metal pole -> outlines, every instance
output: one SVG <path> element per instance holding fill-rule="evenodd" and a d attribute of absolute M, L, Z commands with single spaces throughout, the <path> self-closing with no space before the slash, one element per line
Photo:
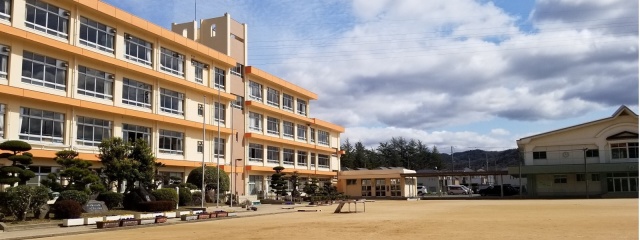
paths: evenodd
<path fill-rule="evenodd" d="M 589 187 L 588 182 L 589 180 L 587 176 L 587 161 L 586 152 L 588 149 L 589 148 L 585 148 L 583 149 L 584 163 L 584 174 L 585 186 L 585 190 L 586 198 L 589 199 Z"/>
<path fill-rule="evenodd" d="M 451 146 L 451 153 L 452 167 L 452 172 L 454 172 L 455 164 L 454 165 L 453 150 L 453 146 Z"/>
<path fill-rule="evenodd" d="M 522 161 L 519 161 L 519 166 L 518 170 L 519 174 L 519 195 L 521 199 L 522 197 L 522 188 L 523 190 L 522 183 L 522 172 L 521 174 Z"/>
<path fill-rule="evenodd" d="M 235 161 L 233 157 L 233 143 L 234 141 L 233 136 L 234 132 L 233 123 L 233 107 L 229 106 L 230 114 L 231 127 L 230 146 L 231 152 L 230 150 L 230 155 L 229 159 L 231 160 L 231 168 L 230 185 L 231 185 L 230 189 L 231 195 L 230 193 L 231 198 L 230 203 L 230 207 L 233 207 L 233 203 L 236 197 L 234 194 L 235 194 L 234 176 L 234 171 L 235 167 L 234 165 Z"/>
<path fill-rule="evenodd" d="M 203 110 L 202 108 L 203 114 L 203 134 L 202 136 L 203 140 L 202 144 L 203 142 L 202 148 L 203 146 L 202 157 L 202 168 L 201 197 L 201 208 L 204 208 L 205 196 L 205 155 L 206 127 L 206 100 L 206 96 L 203 96 Z"/>
<path fill-rule="evenodd" d="M 216 208 L 219 208 L 219 204 L 220 182 L 220 154 L 219 155 L 220 149 L 218 149 L 217 160 L 217 179 L 216 200 Z M 220 87 L 218 87 L 218 115 L 217 129 L 218 133 L 218 143 L 216 147 L 216 148 L 220 148 L 221 143 L 220 132 L 220 120 L 222 117 L 220 111 L 222 107 L 221 103 L 220 102 Z"/>

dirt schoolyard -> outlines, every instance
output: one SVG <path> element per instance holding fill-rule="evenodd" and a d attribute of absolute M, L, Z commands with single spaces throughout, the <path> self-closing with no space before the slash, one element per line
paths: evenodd
<path fill-rule="evenodd" d="M 638 199 L 602 199 L 579 200 L 433 200 L 411 201 L 379 201 L 366 203 L 366 212 L 334 214 L 335 205 L 315 207 L 299 207 L 295 209 L 320 209 L 320 212 L 293 212 L 280 214 L 173 225 L 113 231 L 98 231 L 94 233 L 48 238 L 69 240 L 74 239 L 110 240 L 117 239 L 266 239 L 417 239 L 560 239 L 638 239 Z M 358 210 L 362 210 L 362 205 L 358 204 Z"/>

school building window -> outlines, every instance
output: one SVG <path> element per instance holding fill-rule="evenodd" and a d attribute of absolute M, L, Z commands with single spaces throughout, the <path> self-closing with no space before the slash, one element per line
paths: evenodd
<path fill-rule="evenodd" d="M 21 107 L 21 116 L 20 114 L 21 125 L 19 139 L 42 142 L 63 143 L 64 121 L 64 114 L 50 111 Z"/>
<path fill-rule="evenodd" d="M 26 8 L 25 25 L 30 28 L 58 37 L 67 38 L 68 34 L 68 25 L 70 12 L 66 10 L 39 0 L 26 0 Z"/>
<path fill-rule="evenodd" d="M 104 99 L 113 100 L 113 75 L 94 69 L 82 66 L 78 66 L 78 94 Z"/>
<path fill-rule="evenodd" d="M 80 40 L 79 42 L 83 45 L 103 51 L 111 53 L 115 52 L 114 51 L 114 42 L 116 29 L 95 21 L 84 17 L 80 17 L 80 31 L 79 36 Z"/>
<path fill-rule="evenodd" d="M 76 142 L 81 145 L 90 146 L 98 146 L 103 139 L 111 138 L 112 127 L 112 123 L 111 121 L 93 118 L 88 117 L 78 116 L 77 123 L 77 138 Z"/>
<path fill-rule="evenodd" d="M 68 63 L 58 59 L 34 53 L 27 51 L 23 51 L 22 74 L 22 82 L 29 84 L 37 85 L 59 90 L 66 90 L 66 79 Z"/>
<path fill-rule="evenodd" d="M 145 65 L 152 66 L 152 54 L 153 48 L 151 43 L 136 37 L 129 34 L 125 34 L 125 58 Z"/>
<path fill-rule="evenodd" d="M 151 108 L 151 98 L 152 100 L 151 94 L 152 88 L 151 90 L 151 85 L 130 79 L 124 78 L 123 81 L 122 99 L 122 103 L 135 106 L 147 108 Z"/>

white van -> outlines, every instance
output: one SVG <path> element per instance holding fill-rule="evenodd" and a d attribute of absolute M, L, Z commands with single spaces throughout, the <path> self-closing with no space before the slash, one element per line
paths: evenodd
<path fill-rule="evenodd" d="M 447 192 L 449 195 L 464 194 L 471 194 L 472 192 L 467 188 L 463 186 L 459 185 L 448 185 L 447 188 Z"/>

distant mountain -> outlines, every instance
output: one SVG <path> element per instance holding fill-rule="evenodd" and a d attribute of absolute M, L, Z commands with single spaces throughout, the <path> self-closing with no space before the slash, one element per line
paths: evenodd
<path fill-rule="evenodd" d="M 457 152 L 453 153 L 454 170 L 460 170 L 464 168 L 469 167 L 474 170 L 481 169 L 487 169 L 487 163 L 489 171 L 498 168 L 498 169 L 512 166 L 518 166 L 520 157 L 520 155 L 517 149 L 510 149 L 502 151 L 486 151 L 477 149 L 461 152 Z M 440 157 L 443 167 L 450 170 L 452 165 L 452 161 L 451 154 L 445 153 L 440 153 Z"/>

